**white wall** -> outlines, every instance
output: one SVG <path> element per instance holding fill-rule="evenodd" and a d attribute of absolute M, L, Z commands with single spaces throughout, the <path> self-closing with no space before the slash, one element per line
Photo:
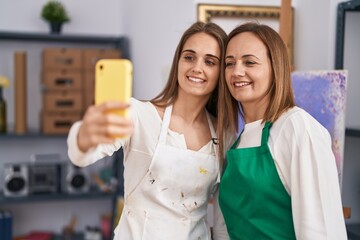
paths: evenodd
<path fill-rule="evenodd" d="M 123 4 L 122 0 L 91 1 L 83 0 L 78 0 L 74 1 L 70 0 L 62 0 L 61 2 L 64 4 L 70 15 L 71 21 L 64 26 L 63 33 L 80 34 L 109 35 L 113 35 L 124 34 L 123 30 L 124 20 L 122 16 Z M 42 7 L 48 0 L 27 1 L 17 0 L 2 0 L 0 10 L 0 30 L 5 31 L 43 32 L 48 32 L 48 27 L 46 22 L 42 20 L 40 16 Z"/>
<path fill-rule="evenodd" d="M 274 6 L 280 6 L 280 0 L 259 0 L 255 2 L 251 0 L 228 0 L 220 1 L 211 0 L 205 1 L 195 0 L 191 1 L 161 0 L 144 1 L 136 0 L 127 1 L 123 0 L 92 1 L 82 0 L 61 0 L 69 11 L 72 21 L 63 27 L 63 34 L 123 35 L 130 38 L 131 57 L 134 64 L 134 96 L 140 99 L 149 99 L 155 96 L 162 88 L 167 78 L 166 74 L 171 64 L 172 58 L 180 36 L 189 25 L 197 19 L 196 7 L 198 3 Z M 292 4 L 295 10 L 294 33 L 295 70 L 333 69 L 334 62 L 336 10 L 337 4 L 341 0 L 293 0 Z M 0 8 L 0 31 L 48 32 L 48 25 L 39 17 L 42 6 L 47 0 L 30 1 L 14 0 L 2 0 Z M 30 146 L 27 142 L 0 140 L 0 170 L 4 161 L 22 161 L 28 159 L 30 153 L 37 152 L 45 153 L 54 152 L 62 154 L 66 159 L 66 145 L 61 141 L 34 142 Z M 12 77 L 12 69 L 6 69 L 8 58 L 3 58 L 2 54 L 7 47 L 0 42 L 0 73 Z M 38 218 L 32 218 L 32 224 L 38 224 L 44 229 L 53 229 L 60 232 L 62 226 L 53 224 Z M 9 109 L 13 107 L 11 90 L 7 89 L 5 94 Z M 26 226 L 16 226 L 14 234 L 20 234 L 28 231 Z M 94 221 L 94 215 L 88 215 L 85 210 L 80 220 L 85 221 L 90 218 Z M 31 125 L 36 128 L 38 123 L 36 110 L 33 115 Z M 54 205 L 42 203 L 44 211 L 53 211 Z M 80 204 L 73 202 L 74 210 Z M 39 106 L 39 98 L 33 102 Z M 96 207 L 91 207 L 92 211 L 96 211 Z M 34 70 L 37 66 L 31 65 Z M 106 201 L 104 205 L 109 205 Z"/>
<path fill-rule="evenodd" d="M 125 5 L 127 10 L 124 15 L 127 23 L 124 29 L 131 40 L 131 51 L 134 68 L 134 96 L 141 99 L 149 99 L 154 97 L 163 87 L 167 79 L 166 74 L 171 64 L 172 58 L 179 40 L 182 33 L 195 19 L 196 9 L 192 1 L 182 1 L 181 4 L 175 0 L 157 0 L 147 1 L 134 0 L 127 1 Z"/>

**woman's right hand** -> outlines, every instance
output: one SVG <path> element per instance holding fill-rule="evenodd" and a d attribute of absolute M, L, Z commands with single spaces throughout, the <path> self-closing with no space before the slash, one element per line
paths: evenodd
<path fill-rule="evenodd" d="M 96 146 L 99 144 L 113 143 L 115 139 L 113 136 L 117 136 L 122 135 L 128 136 L 132 134 L 133 130 L 133 125 L 131 119 L 129 118 L 118 116 L 110 111 L 117 110 L 123 110 L 130 107 L 129 103 L 117 102 L 106 102 L 99 105 L 94 105 L 89 107 L 84 115 L 82 125 L 80 126 L 77 138 L 78 148 L 83 152 L 87 152 L 91 148 Z"/>

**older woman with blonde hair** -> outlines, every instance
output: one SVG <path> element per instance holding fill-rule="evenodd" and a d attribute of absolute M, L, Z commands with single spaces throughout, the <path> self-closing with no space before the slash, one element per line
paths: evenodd
<path fill-rule="evenodd" d="M 221 179 L 219 191 L 219 202 L 231 240 L 239 239 L 244 240 L 263 239 L 340 240 L 347 239 L 342 209 L 341 198 L 335 158 L 331 148 L 331 137 L 325 128 L 304 110 L 295 106 L 290 73 L 290 64 L 285 45 L 278 33 L 268 26 L 256 23 L 246 23 L 235 28 L 228 36 L 226 48 L 224 72 L 222 81 L 220 82 L 218 124 L 221 156 L 226 152 L 226 166 Z M 237 133 L 239 120 L 243 120 L 245 125 L 240 135 L 227 152 L 226 139 Z M 242 110 L 239 116 L 239 105 Z"/>

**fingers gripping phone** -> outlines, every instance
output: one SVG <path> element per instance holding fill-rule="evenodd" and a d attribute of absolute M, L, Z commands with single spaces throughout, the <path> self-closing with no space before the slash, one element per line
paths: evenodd
<path fill-rule="evenodd" d="M 128 103 L 132 95 L 132 64 L 130 60 L 124 59 L 102 59 L 96 62 L 95 69 L 95 105 L 101 104 L 108 101 L 119 101 Z M 129 117 L 129 110 L 128 109 L 124 110 L 115 110 L 110 112 L 120 115 L 118 116 Z M 123 136 L 115 136 L 118 137 L 125 137 Z"/>

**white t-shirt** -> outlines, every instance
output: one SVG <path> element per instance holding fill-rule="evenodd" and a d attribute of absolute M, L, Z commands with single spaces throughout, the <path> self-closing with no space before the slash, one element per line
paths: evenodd
<path fill-rule="evenodd" d="M 286 190 L 291 197 L 293 220 L 297 239 L 306 240 L 338 240 L 347 239 L 344 218 L 342 210 L 341 196 L 335 158 L 331 148 L 331 137 L 327 130 L 309 114 L 300 108 L 294 107 L 285 113 L 276 121 L 271 125 L 268 145 L 275 163 L 279 176 Z M 245 148 L 259 146 L 261 145 L 261 137 L 263 125 L 260 120 L 245 125 L 238 148 Z"/>

